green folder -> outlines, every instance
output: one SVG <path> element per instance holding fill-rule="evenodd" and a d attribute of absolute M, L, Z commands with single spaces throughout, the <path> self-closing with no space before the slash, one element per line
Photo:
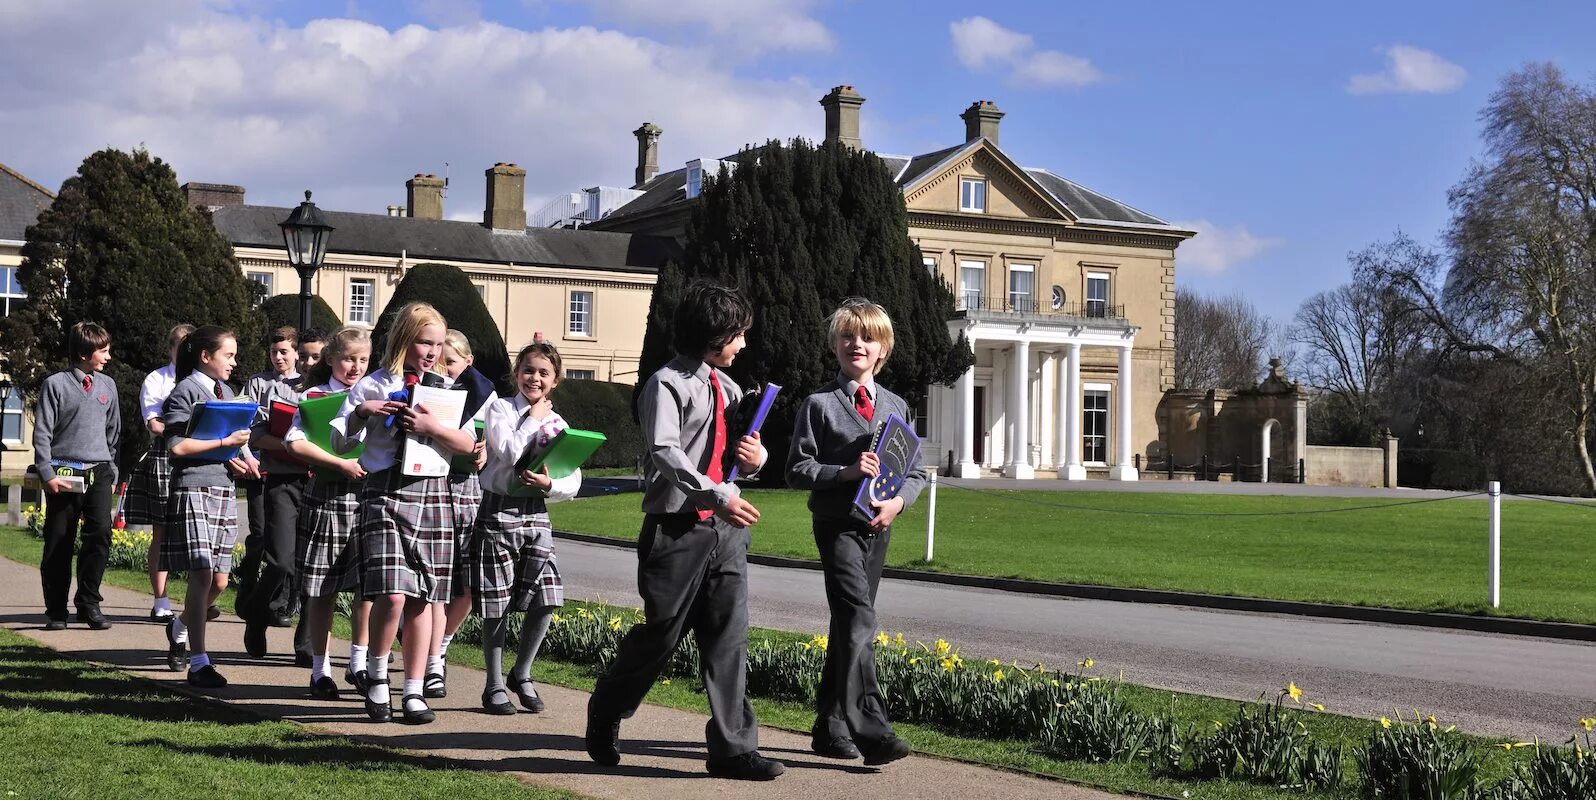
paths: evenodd
<path fill-rule="evenodd" d="M 450 463 L 450 473 L 455 475 L 475 472 L 475 453 L 469 453 L 458 454 L 452 457 Z M 474 425 L 474 431 L 475 441 L 479 442 L 483 440 L 485 423 L 481 420 L 475 420 Z"/>
<path fill-rule="evenodd" d="M 569 428 L 560 431 L 548 445 L 540 449 L 529 447 L 517 464 L 517 470 L 526 470 L 536 473 L 546 464 L 550 478 L 559 479 L 572 475 L 606 440 L 605 435 L 598 432 Z M 541 495 L 539 491 L 515 480 L 510 488 L 512 496 L 526 497 Z"/>
<path fill-rule="evenodd" d="M 331 424 L 346 399 L 347 391 L 299 402 L 298 410 L 307 440 L 329 454 L 345 460 L 358 458 L 364 447 L 364 443 L 357 444 L 351 452 L 339 454 L 333 447 Z M 343 473 L 321 467 L 314 467 L 315 474 L 324 479 L 344 479 Z"/>

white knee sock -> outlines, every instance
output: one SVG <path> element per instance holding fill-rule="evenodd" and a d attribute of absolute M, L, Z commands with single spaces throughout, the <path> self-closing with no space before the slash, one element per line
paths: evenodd
<path fill-rule="evenodd" d="M 429 656 L 426 672 L 428 674 L 443 674 L 444 670 L 444 659 L 441 654 L 436 656 Z"/>
<path fill-rule="evenodd" d="M 325 654 L 313 655 L 313 663 L 311 677 L 313 682 L 324 677 L 330 677 L 329 663 L 331 659 Z"/>
<path fill-rule="evenodd" d="M 173 629 L 174 637 L 177 642 L 186 644 L 188 640 L 187 628 L 182 621 L 181 615 L 174 615 L 173 620 Z"/>
<path fill-rule="evenodd" d="M 386 680 L 388 673 L 388 653 L 373 655 L 367 661 L 369 678 L 373 681 L 379 681 Z M 368 699 L 377 704 L 389 704 L 389 686 L 385 683 L 373 683 L 368 692 Z"/>
<path fill-rule="evenodd" d="M 363 645 L 351 645 L 348 663 L 348 668 L 354 672 L 359 672 L 368 669 L 367 665 L 368 647 Z"/>
<path fill-rule="evenodd" d="M 426 709 L 427 705 L 422 698 L 424 680 L 408 680 L 404 681 L 404 695 L 408 698 L 404 703 L 404 710 L 416 712 Z"/>
<path fill-rule="evenodd" d="M 453 634 L 447 634 L 441 637 L 439 658 L 446 657 L 447 651 L 454 636 Z"/>

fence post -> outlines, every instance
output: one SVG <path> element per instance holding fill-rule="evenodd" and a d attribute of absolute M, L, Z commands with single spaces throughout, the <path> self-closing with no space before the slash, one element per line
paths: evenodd
<path fill-rule="evenodd" d="M 1133 465 L 1139 475 L 1142 471 L 1141 458 L 1141 453 L 1137 453 L 1133 455 Z"/>
<path fill-rule="evenodd" d="M 21 510 L 23 485 L 19 482 L 5 485 L 6 501 L 6 524 L 13 526 L 20 526 L 24 523 Z"/>
<path fill-rule="evenodd" d="M 1261 482 L 1268 483 L 1273 479 L 1272 470 L 1272 457 L 1266 457 L 1264 460 L 1262 470 Z"/>
<path fill-rule="evenodd" d="M 1489 599 L 1491 607 L 1500 608 L 1500 517 L 1501 495 L 1500 482 L 1491 480 L 1488 484 L 1489 506 Z"/>
<path fill-rule="evenodd" d="M 1244 477 L 1242 465 L 1239 454 L 1233 456 L 1234 461 L 1233 476 L 1233 482 L 1244 482 Z"/>
<path fill-rule="evenodd" d="M 928 472 L 929 488 L 929 497 L 924 561 L 928 564 L 932 562 L 934 553 L 934 544 L 938 477 L 936 468 L 930 468 Z"/>
<path fill-rule="evenodd" d="M 1305 484 L 1305 459 L 1300 457 L 1298 461 L 1297 476 L 1298 478 L 1297 483 L 1301 484 Z"/>
<path fill-rule="evenodd" d="M 1208 457 L 1205 452 L 1201 457 L 1202 480 L 1205 481 L 1209 480 L 1209 474 Z"/>
<path fill-rule="evenodd" d="M 1175 464 L 1172 452 L 1167 452 L 1166 455 L 1167 480 L 1174 480 Z"/>

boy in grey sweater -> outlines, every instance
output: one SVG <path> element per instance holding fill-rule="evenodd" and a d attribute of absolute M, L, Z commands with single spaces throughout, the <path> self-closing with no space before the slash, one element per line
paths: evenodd
<path fill-rule="evenodd" d="M 881 306 L 856 297 L 845 302 L 830 318 L 830 340 L 840 371 L 833 381 L 805 399 L 797 414 L 787 466 L 788 484 L 811 492 L 808 505 L 813 517 L 813 532 L 823 566 L 824 584 L 831 617 L 825 665 L 817 695 L 817 717 L 812 730 L 812 750 L 819 755 L 842 759 L 864 757 L 864 764 L 876 767 L 909 755 L 909 745 L 894 734 L 877 681 L 873 643 L 876 627 L 875 601 L 894 519 L 918 497 L 927 477 L 917 455 L 896 498 L 874 503 L 875 516 L 867 521 L 854 515 L 853 501 L 861 480 L 878 476 L 881 461 L 871 449 L 874 432 L 890 413 L 911 419 L 905 400 L 875 383 L 875 377 L 893 348 L 893 332 L 890 318 Z"/>
<path fill-rule="evenodd" d="M 81 519 L 81 546 L 78 553 L 77 590 L 74 598 L 78 619 L 97 631 L 111 626 L 102 613 L 100 586 L 109 554 L 113 490 L 117 477 L 116 463 L 121 426 L 116 383 L 101 371 L 110 358 L 110 334 L 93 322 L 77 322 L 68 333 L 68 351 L 73 367 L 48 376 L 42 385 L 35 413 L 34 437 L 35 463 L 44 490 L 46 511 L 44 547 L 40 570 L 47 617 L 46 630 L 63 630 L 67 624 L 67 591 L 71 582 L 71 561 Z M 83 485 L 80 492 L 62 478 L 68 474 L 81 474 Z"/>

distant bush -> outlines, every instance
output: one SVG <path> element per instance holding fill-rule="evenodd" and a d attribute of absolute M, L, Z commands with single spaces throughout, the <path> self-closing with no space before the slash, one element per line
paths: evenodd
<path fill-rule="evenodd" d="M 586 465 L 597 468 L 636 468 L 644 448 L 640 427 L 631 415 L 631 385 L 585 380 L 565 380 L 558 385 L 551 396 L 556 410 L 572 427 L 602 432 L 608 439 Z"/>

